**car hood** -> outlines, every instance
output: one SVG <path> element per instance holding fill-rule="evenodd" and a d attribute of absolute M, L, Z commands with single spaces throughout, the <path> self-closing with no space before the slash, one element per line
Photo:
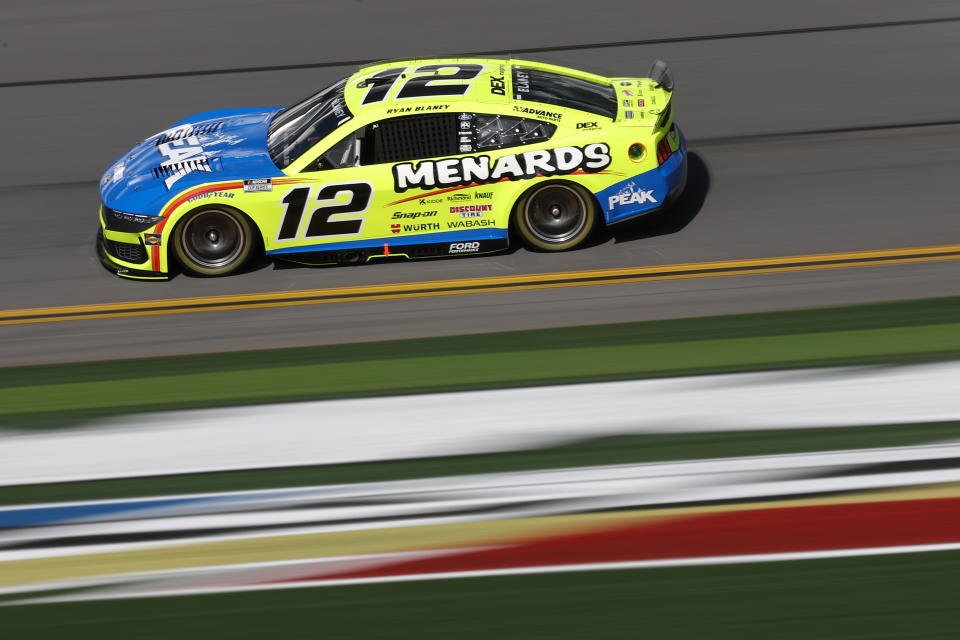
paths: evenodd
<path fill-rule="evenodd" d="M 278 177 L 284 175 L 272 161 L 267 150 L 267 133 L 270 120 L 281 108 L 223 110 L 200 113 L 181 121 L 141 142 L 110 165 L 100 181 L 101 200 L 109 208 L 137 214 L 154 215 L 174 196 L 194 186 L 205 183 L 248 178 Z"/>

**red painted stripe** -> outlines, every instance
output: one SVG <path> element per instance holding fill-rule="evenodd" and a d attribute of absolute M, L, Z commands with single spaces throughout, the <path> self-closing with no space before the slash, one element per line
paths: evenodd
<path fill-rule="evenodd" d="M 165 206 L 160 214 L 164 219 L 158 224 L 154 232 L 160 234 L 171 212 L 183 203 L 195 196 L 214 191 L 225 191 L 241 189 L 243 185 L 242 181 L 234 181 L 212 185 L 205 185 L 190 189 L 180 194 Z"/>
<path fill-rule="evenodd" d="M 550 537 L 503 547 L 404 562 L 358 571 L 303 577 L 295 581 L 356 578 L 498 569 L 551 565 L 598 563 L 675 558 L 687 558 L 944 543 L 960 541 L 960 498 L 762 509 L 704 514 L 583 534 Z"/>
<path fill-rule="evenodd" d="M 155 245 L 151 246 L 151 269 L 156 272 L 161 271 L 160 266 L 160 247 Z"/>
<path fill-rule="evenodd" d="M 470 185 L 458 186 L 416 195 L 398 200 L 391 203 L 387 206 L 391 206 L 423 198 L 425 198 L 453 191 L 481 186 L 481 184 L 472 184 Z"/>

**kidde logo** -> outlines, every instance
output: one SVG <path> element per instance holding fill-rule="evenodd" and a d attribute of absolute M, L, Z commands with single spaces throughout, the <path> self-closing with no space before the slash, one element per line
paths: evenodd
<path fill-rule="evenodd" d="M 457 253 L 477 252 L 480 246 L 479 242 L 475 241 L 473 242 L 459 242 L 450 244 L 448 252 L 452 254 Z"/>
<path fill-rule="evenodd" d="M 450 213 L 456 213 L 458 214 L 463 213 L 478 212 L 478 213 L 490 211 L 492 210 L 492 204 L 483 204 L 479 205 L 468 205 L 450 206 Z"/>

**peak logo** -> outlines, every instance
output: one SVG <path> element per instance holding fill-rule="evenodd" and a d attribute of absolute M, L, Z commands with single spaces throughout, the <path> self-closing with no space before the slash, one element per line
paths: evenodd
<path fill-rule="evenodd" d="M 396 192 L 401 193 L 411 188 L 432 189 L 438 186 L 462 186 L 495 182 L 505 179 L 513 181 L 543 176 L 565 175 L 579 171 L 594 173 L 602 170 L 611 163 L 608 144 L 594 143 L 583 147 L 569 146 L 545 150 L 537 150 L 502 156 L 494 161 L 486 155 L 420 161 L 416 164 L 408 162 L 397 164 L 392 167 Z"/>
<path fill-rule="evenodd" d="M 653 196 L 653 189 L 648 189 L 636 188 L 635 184 L 631 181 L 627 186 L 618 192 L 608 197 L 608 210 L 612 211 L 619 206 L 634 205 L 640 205 L 648 203 L 659 204 L 659 201 Z"/>

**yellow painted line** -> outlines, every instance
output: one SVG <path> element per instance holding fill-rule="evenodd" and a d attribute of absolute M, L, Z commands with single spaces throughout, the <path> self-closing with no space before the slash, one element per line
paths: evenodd
<path fill-rule="evenodd" d="M 960 496 L 960 483 L 876 490 L 832 496 L 713 505 L 551 516 L 330 532 L 256 536 L 204 542 L 164 543 L 148 548 L 0 562 L 0 588 L 133 573 L 263 562 L 274 562 L 312 558 L 327 558 L 373 554 L 514 544 L 543 537 L 598 531 L 613 527 L 657 523 L 665 520 L 714 513 L 777 508 L 948 498 Z"/>
<path fill-rule="evenodd" d="M 832 269 L 884 265 L 960 260 L 960 245 L 939 246 L 740 260 L 510 276 L 307 290 L 86 305 L 0 311 L 0 325 L 25 324 L 122 317 L 131 317 L 337 303 L 532 290 L 565 287 L 604 285 L 654 281 Z"/>

